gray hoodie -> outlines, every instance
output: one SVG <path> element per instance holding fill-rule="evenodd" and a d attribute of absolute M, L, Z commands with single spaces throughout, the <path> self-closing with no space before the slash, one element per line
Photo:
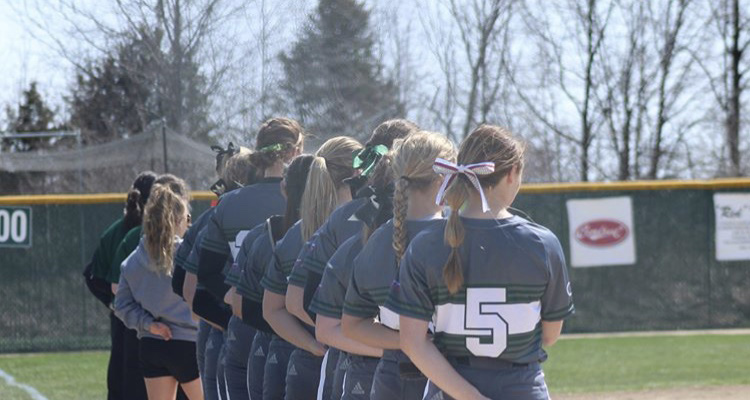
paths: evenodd
<path fill-rule="evenodd" d="M 117 292 L 114 303 L 116 316 L 120 318 L 127 327 L 137 331 L 138 338 L 148 337 L 162 340 L 160 336 L 151 334 L 148 329 L 153 322 L 160 322 L 166 324 L 171 330 L 173 340 L 196 341 L 197 333 L 197 323 L 192 319 L 190 310 L 186 302 L 172 291 L 171 282 L 171 277 L 154 271 L 148 267 L 150 262 L 145 246 L 144 240 L 142 237 L 139 246 L 123 262 L 121 266 L 121 273 Z"/>

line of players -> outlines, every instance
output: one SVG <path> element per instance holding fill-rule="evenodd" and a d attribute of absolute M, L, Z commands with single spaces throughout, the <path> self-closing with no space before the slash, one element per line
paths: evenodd
<path fill-rule="evenodd" d="M 285 118 L 273 118 L 262 124 L 256 136 L 255 151 L 239 148 L 216 148 L 219 180 L 212 188 L 219 196 L 218 203 L 190 223 L 187 188 L 178 177 L 143 174 L 134 182 L 124 216 L 104 233 L 87 278 L 91 291 L 112 308 L 113 349 L 108 379 L 109 399 L 248 399 L 280 400 L 333 399 L 545 399 L 549 396 L 540 363 L 547 359 L 543 347 L 553 345 L 561 333 L 563 320 L 574 312 L 571 289 L 559 240 L 547 229 L 508 211 L 522 183 L 524 144 L 504 128 L 483 124 L 466 137 L 458 149 L 442 134 L 423 131 L 407 120 L 388 120 L 377 127 L 364 145 L 349 137 L 329 138 L 314 155 L 303 154 L 304 131 L 298 122 Z M 112 284 L 112 293 L 96 284 L 102 278 Z"/>

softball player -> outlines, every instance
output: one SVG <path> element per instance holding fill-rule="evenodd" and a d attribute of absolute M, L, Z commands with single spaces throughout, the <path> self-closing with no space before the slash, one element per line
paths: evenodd
<path fill-rule="evenodd" d="M 283 328 L 288 332 L 299 336 L 300 340 L 309 339 L 310 333 L 300 329 L 299 322 L 286 312 L 284 306 L 284 296 L 287 285 L 287 278 L 297 257 L 304 243 L 301 234 L 301 221 L 298 221 L 288 230 L 282 239 L 278 242 L 272 258 L 261 281 L 261 285 L 264 289 L 263 305 L 263 316 L 273 328 L 275 333 L 269 342 L 264 370 L 263 387 L 263 400 L 281 400 L 285 399 L 286 377 L 289 357 L 295 347 L 279 335 L 279 330 Z M 323 352 L 322 345 L 311 339 L 309 350 Z M 287 332 L 286 337 L 290 337 Z"/>
<path fill-rule="evenodd" d="M 346 363 L 345 373 L 342 384 L 342 394 L 341 399 L 368 399 L 373 375 L 378 360 L 382 355 L 382 350 L 365 345 L 353 340 L 343 337 L 340 330 L 341 311 L 343 306 L 343 301 L 348 284 L 352 264 L 362 248 L 364 240 L 361 232 L 349 239 L 341 245 L 331 258 L 325 271 L 319 287 L 315 294 L 309 309 L 316 314 L 316 337 L 322 342 L 339 350 L 348 357 L 348 361 L 340 360 Z"/>
<path fill-rule="evenodd" d="M 153 172 L 147 171 L 139 174 L 134 181 L 128 193 L 125 209 L 125 214 L 105 230 L 100 239 L 91 261 L 86 267 L 84 274 L 87 286 L 93 295 L 109 308 L 113 299 L 111 286 L 106 280 L 113 258 L 120 243 L 124 237 L 132 228 L 141 224 L 142 212 L 150 192 L 151 187 L 156 176 Z M 143 385 L 143 380 L 137 377 L 129 382 L 125 382 L 126 375 L 125 370 L 124 337 L 126 329 L 120 320 L 110 311 L 110 323 L 111 347 L 107 373 L 107 380 L 108 400 L 123 400 L 127 385 Z M 145 397 L 145 389 L 141 393 L 141 398 Z"/>
<path fill-rule="evenodd" d="M 310 168 L 300 209 L 301 219 L 298 231 L 293 226 L 282 241 L 280 247 L 291 233 L 301 236 L 298 242 L 296 237 L 291 243 L 301 243 L 310 238 L 317 228 L 321 225 L 337 205 L 351 200 L 351 188 L 343 181 L 355 175 L 351 160 L 352 154 L 363 147 L 356 140 L 346 137 L 337 137 L 329 140 L 318 150 Z M 298 347 L 290 356 L 286 380 L 285 399 L 304 399 L 310 397 L 310 388 L 319 387 L 321 359 L 325 352 L 324 347 L 314 339 L 311 329 L 304 329 L 302 324 L 290 316 L 285 307 L 284 298 L 277 293 L 266 291 L 263 301 L 264 316 L 279 335 Z M 282 261 L 295 260 L 301 246 L 296 248 L 294 254 Z"/>
<path fill-rule="evenodd" d="M 401 263 L 398 284 L 394 282 L 385 307 L 400 315 L 400 347 L 430 380 L 425 398 L 490 399 L 520 398 L 527 399 L 549 399 L 540 363 L 547 358 L 543 346 L 552 346 L 559 336 L 563 319 L 575 311 L 562 249 L 555 235 L 546 228 L 509 213 L 508 209 L 520 188 L 524 146 L 507 131 L 498 127 L 483 125 L 470 134 L 461 145 L 456 164 L 439 158 L 435 163 L 436 171 L 446 175 L 437 200 L 445 199 L 453 211 L 446 222 L 429 227 L 413 239 Z M 430 321 L 435 325 L 432 339 L 427 333 Z"/>
<path fill-rule="evenodd" d="M 256 328 L 256 334 L 252 342 L 251 352 L 248 356 L 247 379 L 251 399 L 259 399 L 263 398 L 265 367 L 270 342 L 274 334 L 272 329 L 262 315 L 262 307 L 263 289 L 260 282 L 264 275 L 276 249 L 276 244 L 294 223 L 299 220 L 301 199 L 304 191 L 307 178 L 314 156 L 310 155 L 302 155 L 294 159 L 287 169 L 282 184 L 282 193 L 287 197 L 287 206 L 284 216 L 275 216 L 268 219 L 265 225 L 265 234 L 254 241 L 251 251 L 252 257 L 247 257 L 237 289 L 237 293 L 241 296 L 239 304 L 240 311 L 243 321 Z"/>
<path fill-rule="evenodd" d="M 204 399 L 195 354 L 195 340 L 197 333 L 197 325 L 191 318 L 187 305 L 171 291 L 171 273 L 174 261 L 173 256 L 181 237 L 187 229 L 189 212 L 188 195 L 183 183 L 158 184 L 158 179 L 145 209 L 143 228 L 145 234 L 137 248 L 122 264 L 122 270 L 115 299 L 115 312 L 129 328 L 138 330 L 139 346 L 139 359 L 149 397 L 155 398 L 176 395 L 178 383 L 190 399 Z"/>
<path fill-rule="evenodd" d="M 122 343 L 123 349 L 124 375 L 123 396 L 128 399 L 145 399 L 147 395 L 139 358 L 139 342 L 136 331 L 132 329 L 124 329 Z M 130 230 L 119 244 L 112 260 L 105 279 L 110 285 L 112 293 L 116 294 L 119 281 L 122 262 L 137 248 L 142 236 L 142 226 L 138 225 Z M 161 174 L 154 180 L 153 185 L 167 185 L 187 201 L 189 196 L 187 187 L 184 181 L 171 174 Z M 185 395 L 180 387 L 178 394 L 178 399 L 184 399 Z"/>
<path fill-rule="evenodd" d="M 247 361 L 256 331 L 254 327 L 242 322 L 241 313 L 235 306 L 226 332 L 224 346 L 224 362 L 227 390 L 230 400 L 249 400 L 249 390 L 247 378 Z M 265 223 L 261 223 L 249 231 L 243 241 L 235 262 L 226 274 L 225 283 L 231 287 L 224 300 L 231 306 L 235 303 L 234 299 L 236 287 L 239 283 L 242 273 L 240 265 L 245 266 L 247 258 L 255 257 L 253 245 L 258 239 L 264 237 L 266 232 Z"/>
<path fill-rule="evenodd" d="M 440 221 L 442 208 L 434 202 L 442 178 L 432 170 L 433 160 L 438 157 L 450 160 L 455 160 L 455 149 L 451 142 L 443 136 L 435 133 L 418 132 L 395 144 L 391 161 L 391 168 L 396 179 L 393 208 L 395 217 L 386 223 L 371 236 L 350 269 L 351 278 L 346 293 L 343 308 L 342 326 L 344 334 L 367 345 L 383 350 L 383 355 L 376 368 L 372 368 L 372 391 L 367 393 L 373 399 L 420 399 L 427 380 L 410 364 L 407 357 L 399 351 L 398 317 L 383 307 L 392 282 L 398 277 L 398 262 L 410 240 L 420 231 Z"/>
<path fill-rule="evenodd" d="M 300 268 L 295 268 L 289 280 L 290 287 L 287 293 L 287 303 L 292 314 L 312 325 L 314 324 L 306 311 L 318 286 L 327 262 L 339 246 L 362 229 L 361 221 L 354 219 L 350 221 L 351 215 L 366 203 L 366 199 L 358 198 L 351 203 L 339 208 L 321 228 L 309 249 L 303 256 Z M 362 172 L 353 180 L 354 186 L 362 186 L 378 168 L 379 162 L 391 147 L 396 139 L 404 138 L 419 128 L 412 122 L 400 118 L 383 122 L 374 130 L 363 150 L 356 155 L 353 166 Z M 311 272 L 314 276 L 308 276 Z"/>
<path fill-rule="evenodd" d="M 372 187 L 363 189 L 364 194 L 335 211 L 326 223 L 316 234 L 316 238 L 301 256 L 302 263 L 296 265 L 289 280 L 290 286 L 286 296 L 287 307 L 292 314 L 312 325 L 312 314 L 308 314 L 308 307 L 319 284 L 326 264 L 338 247 L 348 239 L 363 229 L 362 221 L 352 215 L 364 206 L 372 203 L 369 199 L 376 195 Z M 406 120 L 397 119 L 384 122 L 375 129 L 364 149 L 354 157 L 353 167 L 362 172 L 355 178 L 350 180 L 354 187 L 360 187 L 368 180 L 372 183 L 388 175 L 387 169 L 380 161 L 396 139 L 405 137 L 418 129 L 416 125 Z M 332 371 L 335 375 L 333 381 L 326 379 L 324 385 L 332 388 L 334 398 L 341 397 L 344 366 L 348 363 L 348 357 L 340 356 L 338 361 L 333 352 L 328 361 L 332 364 L 326 367 L 328 377 Z M 390 182 L 390 176 L 380 184 L 374 184 L 382 190 L 386 186 L 385 181 Z M 379 210 L 370 208 L 368 214 L 377 215 Z M 337 360 L 336 366 L 332 365 Z"/>
<path fill-rule="evenodd" d="M 206 292 L 197 291 L 193 304 L 195 312 L 226 329 L 232 312 L 222 302 L 228 288 L 224 283 L 223 269 L 227 263 L 231 264 L 249 230 L 266 220 L 269 216 L 283 212 L 285 200 L 280 191 L 280 183 L 284 165 L 298 155 L 302 149 L 303 136 L 302 127 L 294 120 L 283 118 L 275 118 L 267 121 L 262 125 L 257 135 L 256 150 L 252 157 L 253 164 L 263 171 L 264 179 L 253 185 L 239 189 L 224 195 L 207 227 L 207 232 L 202 244 L 198 272 L 198 281 L 205 287 Z M 197 301 L 204 297 L 208 301 Z"/>

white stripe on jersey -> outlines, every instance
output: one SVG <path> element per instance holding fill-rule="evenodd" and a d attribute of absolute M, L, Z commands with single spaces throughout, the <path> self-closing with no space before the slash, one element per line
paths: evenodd
<path fill-rule="evenodd" d="M 379 315 L 378 319 L 381 324 L 391 329 L 395 330 L 399 330 L 399 315 L 395 313 L 389 309 L 383 306 L 379 306 Z"/>
<path fill-rule="evenodd" d="M 516 334 L 527 333 L 533 331 L 541 319 L 540 315 L 541 309 L 540 301 L 533 301 L 535 302 L 520 304 L 507 304 L 487 303 L 481 304 L 481 315 L 498 315 L 508 324 L 508 334 Z M 436 332 L 444 332 L 449 334 L 474 336 L 483 334 L 476 329 L 466 329 L 467 322 L 466 317 L 466 310 L 467 306 L 463 304 L 458 304 L 448 303 L 436 307 L 434 319 Z M 489 330 L 485 334 L 490 335 L 493 333 Z"/>
<path fill-rule="evenodd" d="M 239 253 L 241 246 L 244 241 L 245 237 L 247 236 L 250 231 L 248 230 L 243 230 L 238 232 L 236 236 L 234 241 L 228 242 L 231 253 L 234 261 L 236 261 L 238 253 Z"/>

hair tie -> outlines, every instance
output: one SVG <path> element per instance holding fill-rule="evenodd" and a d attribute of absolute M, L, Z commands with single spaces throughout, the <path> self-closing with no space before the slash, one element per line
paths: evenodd
<path fill-rule="evenodd" d="M 284 150 L 284 145 L 281 143 L 275 143 L 277 144 L 273 144 L 262 147 L 256 151 L 264 153 L 276 152 Z"/>
<path fill-rule="evenodd" d="M 457 164 L 438 157 L 434 162 L 433 169 L 438 174 L 444 175 L 444 179 L 436 198 L 436 205 L 443 205 L 444 198 L 446 189 L 459 174 L 466 176 L 479 193 L 482 201 L 482 211 L 487 213 L 490 209 L 483 190 L 479 181 L 479 176 L 492 174 L 495 170 L 495 164 L 492 162 L 486 162 L 464 165 Z"/>
<path fill-rule="evenodd" d="M 362 170 L 360 176 L 366 177 L 369 175 L 380 160 L 388 152 L 388 148 L 384 145 L 377 145 L 373 146 L 368 146 L 361 150 L 354 153 L 352 165 L 354 169 Z"/>

